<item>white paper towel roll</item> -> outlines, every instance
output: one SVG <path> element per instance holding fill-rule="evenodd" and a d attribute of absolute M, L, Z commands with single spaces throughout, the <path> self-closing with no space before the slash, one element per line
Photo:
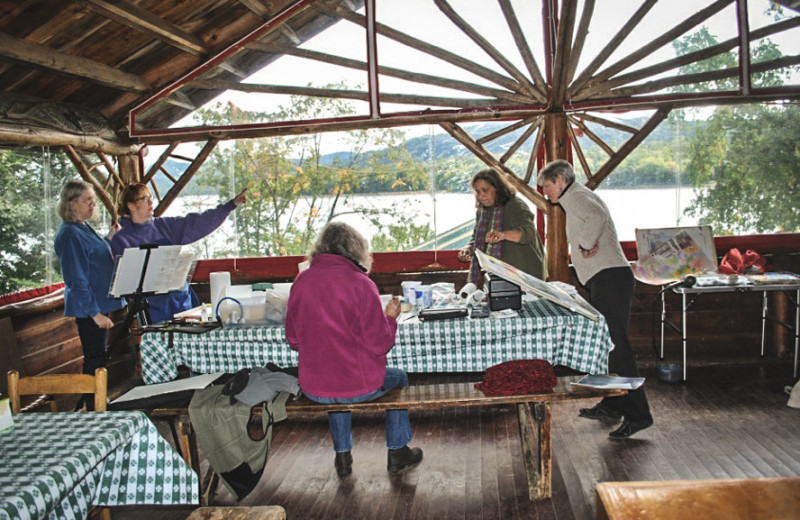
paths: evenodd
<path fill-rule="evenodd" d="M 211 307 L 213 317 L 216 317 L 216 307 L 219 300 L 225 296 L 225 289 L 231 285 L 230 272 L 212 272 L 209 276 L 210 283 Z"/>

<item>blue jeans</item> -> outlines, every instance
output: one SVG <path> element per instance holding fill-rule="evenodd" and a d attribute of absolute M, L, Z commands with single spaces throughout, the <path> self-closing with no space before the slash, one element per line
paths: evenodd
<path fill-rule="evenodd" d="M 408 378 L 406 373 L 400 369 L 387 367 L 383 385 L 375 391 L 359 396 L 343 398 L 320 397 L 304 394 L 311 400 L 325 404 L 346 404 L 373 401 L 395 388 L 403 388 L 408 386 Z M 389 449 L 398 449 L 407 445 L 413 437 L 407 410 L 386 410 L 386 444 Z M 350 451 L 352 447 L 351 412 L 332 412 L 328 414 L 329 428 L 333 441 L 335 452 L 341 452 Z"/>

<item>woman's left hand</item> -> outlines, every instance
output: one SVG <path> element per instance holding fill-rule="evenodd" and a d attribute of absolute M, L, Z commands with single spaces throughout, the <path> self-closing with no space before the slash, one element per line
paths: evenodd
<path fill-rule="evenodd" d="M 107 235 L 107 239 L 109 239 L 109 240 L 113 237 L 115 233 L 121 229 L 119 222 L 113 222 L 111 226 Z"/>
<path fill-rule="evenodd" d="M 238 207 L 238 206 L 247 202 L 247 195 L 246 197 L 247 188 L 246 188 L 240 192 L 233 200 L 234 204 Z"/>
<path fill-rule="evenodd" d="M 502 241 L 506 239 L 505 233 L 502 231 L 498 231 L 494 230 L 487 233 L 486 238 L 486 243 L 496 243 Z"/>

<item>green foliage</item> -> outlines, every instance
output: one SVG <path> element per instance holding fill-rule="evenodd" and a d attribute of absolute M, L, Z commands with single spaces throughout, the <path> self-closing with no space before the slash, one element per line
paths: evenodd
<path fill-rule="evenodd" d="M 39 150 L 10 150 L 0 150 L 0 273 L 0 294 L 41 286 L 46 277 L 47 265 L 46 252 L 51 248 L 52 236 L 47 236 L 45 224 L 48 215 L 55 231 L 61 221 L 55 216 L 54 205 L 61 187 L 66 180 L 74 176 L 74 172 L 63 154 L 52 154 Z M 44 188 L 45 184 L 44 166 L 48 162 L 52 193 L 49 200 L 45 200 Z"/>
<path fill-rule="evenodd" d="M 793 105 L 772 107 L 764 105 L 741 107 L 719 107 L 705 127 L 697 133 L 691 143 L 689 168 L 693 183 L 701 188 L 697 198 L 687 210 L 691 214 L 697 216 L 703 224 L 710 224 L 718 235 L 753 230 L 760 233 L 781 231 L 794 232 L 800 230 L 800 118 L 800 109 Z"/>
<path fill-rule="evenodd" d="M 328 133 L 235 141 L 230 148 L 220 148 L 214 152 L 198 175 L 200 184 L 217 187 L 221 200 L 227 200 L 244 187 L 248 188 L 249 202 L 236 211 L 236 238 L 239 254 L 245 256 L 301 255 L 307 252 L 321 227 L 343 213 L 342 208 L 353 193 L 418 191 L 427 187 L 428 175 L 423 165 L 414 160 L 405 148 L 402 134 L 393 130 L 359 130 L 332 134 Z M 240 124 L 277 120 L 298 120 L 350 115 L 350 107 L 341 101 L 306 98 L 293 98 L 290 106 L 272 114 L 246 112 L 230 104 L 198 113 L 201 124 Z M 343 152 L 330 156 L 322 156 L 323 143 L 333 138 Z M 364 207 L 356 207 L 350 211 L 369 219 L 377 219 L 376 210 Z M 383 213 L 401 223 L 400 214 L 396 208 Z M 397 236 L 405 236 L 400 230 Z"/>

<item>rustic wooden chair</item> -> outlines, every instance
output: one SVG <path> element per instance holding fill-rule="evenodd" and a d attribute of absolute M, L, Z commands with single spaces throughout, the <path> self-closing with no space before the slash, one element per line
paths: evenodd
<path fill-rule="evenodd" d="M 7 384 L 12 412 L 18 414 L 21 410 L 21 396 L 26 395 L 83 394 L 94 394 L 95 411 L 107 411 L 107 372 L 105 368 L 98 368 L 94 375 L 80 374 L 55 374 L 24 377 L 20 378 L 17 370 L 10 370 L 7 374 Z M 57 411 L 54 401 L 51 405 L 51 411 Z"/>
<path fill-rule="evenodd" d="M 56 394 L 93 394 L 95 411 L 103 412 L 107 410 L 107 369 L 98 367 L 94 375 L 82 374 L 56 374 L 24 377 L 20 378 L 18 371 L 10 370 L 7 374 L 7 385 L 11 408 L 13 413 L 21 413 L 21 396 L 25 395 L 48 396 Z M 97 508 L 97 514 L 101 520 L 111 520 L 110 508 Z M 55 400 L 51 400 L 51 411 L 57 411 Z"/>

